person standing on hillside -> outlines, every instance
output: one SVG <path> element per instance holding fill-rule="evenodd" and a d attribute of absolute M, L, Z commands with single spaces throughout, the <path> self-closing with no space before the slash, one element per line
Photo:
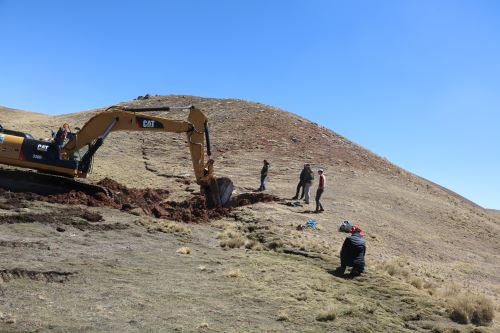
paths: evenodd
<path fill-rule="evenodd" d="M 267 160 L 264 160 L 263 162 L 263 166 L 261 170 L 261 174 L 259 191 L 263 191 L 267 188 L 265 188 L 267 176 L 268 176 L 268 172 L 270 164 Z"/>
<path fill-rule="evenodd" d="M 319 177 L 319 182 L 318 187 L 316 193 L 315 202 L 316 200 L 316 208 L 315 213 L 320 213 L 324 211 L 324 209 L 320 201 L 320 199 L 324 191 L 325 185 L 326 185 L 326 181 L 323 169 L 319 169 L 318 171 Z"/>
<path fill-rule="evenodd" d="M 340 253 L 341 265 L 337 269 L 337 273 L 343 275 L 347 266 L 352 267 L 350 274 L 351 276 L 355 276 L 359 275 L 364 272 L 365 262 L 364 258 L 366 250 L 366 244 L 363 238 L 363 234 L 361 229 L 355 224 L 350 230 L 351 236 L 347 237 L 344 242 Z"/>
<path fill-rule="evenodd" d="M 299 199 L 299 193 L 302 188 L 302 192 L 300 198 L 301 199 L 305 198 L 304 197 L 304 181 L 306 170 L 306 166 L 308 166 L 310 165 L 306 163 L 303 168 L 300 174 L 299 183 L 297 184 L 296 193 L 292 200 L 296 200 Z"/>
<path fill-rule="evenodd" d="M 304 183 L 304 191 L 305 197 L 304 199 L 306 204 L 309 204 L 310 200 L 310 189 L 312 185 L 312 183 L 314 179 L 314 174 L 309 164 L 305 166 Z"/>

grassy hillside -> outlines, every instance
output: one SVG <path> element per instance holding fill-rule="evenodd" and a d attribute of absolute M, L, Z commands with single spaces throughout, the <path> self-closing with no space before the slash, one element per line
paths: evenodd
<path fill-rule="evenodd" d="M 215 99 L 187 96 L 158 96 L 147 100 L 131 101 L 126 105 L 195 105 L 205 111 L 209 117 L 216 161 L 216 173 L 233 178 L 237 193 L 255 190 L 263 158 L 271 162 L 268 191 L 284 199 L 292 198 L 303 162 L 325 169 L 328 187 L 323 199 L 326 212 L 320 215 L 311 214 L 311 206 L 288 206 L 286 201 L 244 207 L 208 225 L 184 225 L 144 216 L 137 216 L 105 208 L 89 208 L 104 215 L 105 224 L 123 224 L 123 229 L 83 230 L 64 224 L 64 233 L 56 230 L 62 221 L 26 223 L 24 218 L 7 219 L 1 224 L 0 251 L 5 260 L 2 268 L 12 275 L 15 268 L 34 271 L 34 279 L 28 274 L 17 274 L 21 278 L 5 279 L 2 288 L 7 297 L 0 305 L 0 328 L 11 328 L 48 330 L 51 325 L 57 330 L 127 330 L 281 332 L 411 332 L 448 332 L 454 327 L 464 332 L 472 332 L 472 326 L 455 324 L 449 318 L 452 303 L 465 298 L 472 304 L 475 295 L 484 295 L 497 303 L 500 297 L 500 226 L 495 215 L 448 190 L 410 173 L 324 127 L 279 109 L 256 103 L 231 99 Z M 130 187 L 166 188 L 170 190 L 169 200 L 181 201 L 192 196 L 196 189 L 184 135 L 139 133 L 112 133 L 96 156 L 92 181 L 110 177 Z M 346 280 L 332 274 L 338 263 L 338 252 L 345 236 L 337 231 L 339 223 L 347 218 L 364 228 L 368 245 L 368 273 L 360 279 Z M 7 127 L 28 131 L 36 137 L 46 137 L 49 130 L 67 121 L 72 126 L 82 126 L 97 110 L 54 116 L 0 110 L 0 123 Z M 5 216 L 66 211 L 67 207 L 34 201 L 21 208 L 2 211 Z M 60 284 L 53 285 L 42 272 L 75 272 Z M 295 228 L 310 218 L 316 219 L 322 229 L 313 231 L 299 231 Z M 185 119 L 186 112 L 174 111 L 163 115 L 176 119 Z M 479 302 L 484 310 L 496 307 L 481 298 Z M 64 319 L 57 315 L 62 308 L 73 310 Z M 21 244 L 47 244 L 47 250 Z M 175 253 L 181 247 L 189 247 L 190 254 Z M 72 220 L 80 221 L 79 213 L 68 214 Z M 498 326 L 480 329 L 493 332 Z"/>

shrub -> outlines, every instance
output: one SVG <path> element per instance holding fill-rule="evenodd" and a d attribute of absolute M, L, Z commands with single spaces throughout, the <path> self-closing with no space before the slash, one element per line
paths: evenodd
<path fill-rule="evenodd" d="M 335 320 L 337 316 L 335 307 L 331 306 L 328 306 L 325 310 L 319 313 L 316 318 L 317 321 L 331 321 Z"/>
<path fill-rule="evenodd" d="M 488 298 L 482 295 L 476 295 L 469 293 L 458 295 L 455 299 L 451 301 L 450 308 L 450 318 L 454 321 L 461 324 L 466 324 L 471 323 L 480 326 L 485 326 L 490 324 L 493 320 L 495 311 L 493 302 Z"/>
<path fill-rule="evenodd" d="M 287 313 L 283 312 L 279 312 L 281 313 L 278 313 L 277 321 L 289 321 L 290 319 Z"/>
<path fill-rule="evenodd" d="M 407 278 L 410 274 L 409 270 L 405 267 L 403 262 L 399 260 L 392 260 L 392 261 L 384 263 L 383 268 L 389 275 L 397 277 L 397 276 L 401 276 Z"/>
<path fill-rule="evenodd" d="M 225 273 L 225 276 L 228 277 L 233 278 L 237 278 L 241 276 L 241 272 L 238 268 L 238 270 L 231 270 Z"/>
<path fill-rule="evenodd" d="M 239 248 L 246 244 L 245 243 L 244 239 L 240 237 L 235 237 L 237 238 L 233 238 L 225 239 L 220 241 L 220 246 L 224 248 L 224 247 L 233 248 Z"/>
<path fill-rule="evenodd" d="M 410 284 L 416 288 L 418 289 L 422 289 L 424 285 L 423 281 L 419 278 L 415 277 L 411 279 Z"/>
<path fill-rule="evenodd" d="M 453 327 L 452 327 L 440 325 L 439 325 L 432 327 L 431 333 L 460 333 L 463 332 L 458 329 Z"/>

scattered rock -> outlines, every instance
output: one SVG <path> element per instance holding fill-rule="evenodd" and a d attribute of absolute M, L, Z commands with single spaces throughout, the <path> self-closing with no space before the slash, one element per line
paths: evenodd
<path fill-rule="evenodd" d="M 178 249 L 177 248 L 176 253 L 188 255 L 189 254 L 191 254 L 191 248 L 187 247 L 182 247 Z"/>
<path fill-rule="evenodd" d="M 145 215 L 145 214 L 142 208 L 136 208 L 132 209 L 128 212 L 134 215 L 139 216 Z"/>
<path fill-rule="evenodd" d="M 97 213 L 98 212 L 84 211 L 84 212 L 81 217 L 90 222 L 99 222 L 104 220 L 101 214 Z"/>

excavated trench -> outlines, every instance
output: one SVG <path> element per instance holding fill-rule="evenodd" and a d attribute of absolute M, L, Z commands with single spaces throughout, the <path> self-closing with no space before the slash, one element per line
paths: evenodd
<path fill-rule="evenodd" d="M 97 184 L 107 188 L 112 192 L 113 196 L 106 196 L 103 192 L 92 195 L 83 192 L 73 191 L 66 193 L 47 195 L 42 195 L 29 192 L 7 192 L 0 189 L 0 197 L 6 197 L 5 201 L 0 204 L 0 209 L 9 210 L 15 210 L 26 206 L 24 201 L 40 201 L 71 205 L 84 205 L 92 207 L 109 207 L 129 212 L 140 208 L 146 215 L 189 223 L 202 223 L 214 219 L 218 219 L 229 215 L 234 208 L 264 202 L 271 202 L 280 201 L 281 199 L 272 195 L 260 192 L 240 194 L 232 198 L 227 208 L 207 208 L 205 198 L 201 195 L 196 195 L 186 200 L 179 202 L 167 200 L 170 192 L 165 189 L 155 189 L 147 188 L 143 189 L 129 188 L 109 178 L 105 178 Z M 16 222 L 33 222 L 41 217 L 28 214 L 22 214 L 17 217 L 0 217 L 0 223 L 16 223 L 12 220 L 19 219 L 24 220 Z M 91 212 L 86 212 L 84 218 L 88 221 L 95 222 L 99 221 L 99 217 L 93 216 Z M 43 220 L 52 220 L 51 215 L 43 216 Z"/>
<path fill-rule="evenodd" d="M 48 244 L 38 241 L 31 241 L 17 240 L 13 241 L 9 240 L 0 240 L 0 247 L 13 248 L 32 248 L 44 250 L 50 250 L 50 246 Z"/>
<path fill-rule="evenodd" d="M 22 269 L 17 268 L 15 269 L 6 269 L 0 270 L 0 282 L 8 282 L 17 279 L 27 279 L 36 281 L 49 282 L 64 283 L 69 281 L 70 276 L 75 274 L 71 272 L 51 271 L 38 271 Z"/>
<path fill-rule="evenodd" d="M 71 226 L 82 231 L 106 231 L 127 229 L 129 225 L 121 223 L 95 223 L 98 222 L 102 222 L 103 220 L 102 216 L 97 213 L 84 210 L 77 208 L 66 209 L 49 213 L 23 213 L 10 215 L 0 215 L 0 224 L 20 224 L 39 223 L 52 226 L 56 228 L 56 230 L 61 232 L 65 231 L 65 226 Z"/>

